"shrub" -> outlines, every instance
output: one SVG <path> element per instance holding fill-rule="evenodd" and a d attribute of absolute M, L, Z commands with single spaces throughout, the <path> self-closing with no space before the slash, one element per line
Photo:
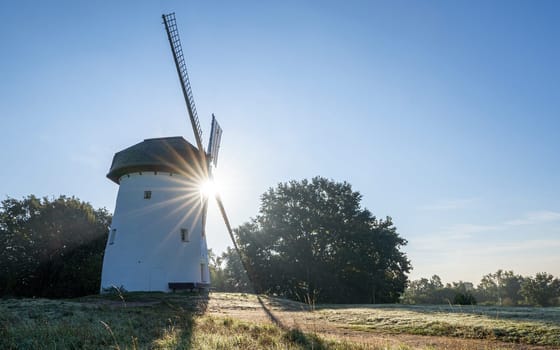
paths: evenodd
<path fill-rule="evenodd" d="M 476 305 L 477 303 L 476 299 L 470 292 L 467 292 L 463 293 L 456 293 L 454 297 L 453 302 L 454 304 L 465 305 Z"/>

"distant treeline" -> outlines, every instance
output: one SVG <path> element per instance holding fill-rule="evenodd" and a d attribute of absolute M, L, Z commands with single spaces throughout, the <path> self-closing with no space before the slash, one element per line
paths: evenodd
<path fill-rule="evenodd" d="M 461 281 L 443 284 L 439 276 L 435 275 L 429 279 L 423 278 L 410 282 L 401 299 L 401 303 L 412 304 L 474 304 L 512 306 L 530 305 L 539 306 L 555 306 L 560 305 L 560 280 L 547 272 L 538 273 L 534 276 L 524 276 L 518 275 L 511 271 L 498 270 L 497 272 L 485 275 L 477 286 L 470 282 Z"/>

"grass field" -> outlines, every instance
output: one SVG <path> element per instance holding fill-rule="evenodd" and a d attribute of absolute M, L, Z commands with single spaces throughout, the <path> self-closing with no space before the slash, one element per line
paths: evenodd
<path fill-rule="evenodd" d="M 401 333 L 421 335 L 496 340 L 515 343 L 560 346 L 560 308 L 509 307 L 444 305 L 422 306 L 392 305 L 382 305 L 368 306 L 360 305 L 350 306 L 330 305 L 321 307 L 320 311 L 325 319 L 331 322 L 344 323 L 348 328 L 376 332 Z"/>
<path fill-rule="evenodd" d="M 69 300 L 25 299 L 0 299 L 0 349 L 176 349 L 393 349 L 406 350 L 415 348 L 426 349 L 511 349 L 526 344 L 538 344 L 547 348 L 560 348 L 560 308 L 508 308 L 484 307 L 377 305 L 319 305 L 312 309 L 307 305 L 279 299 L 240 294 L 212 293 L 209 297 L 182 294 L 133 293 L 126 295 L 98 296 Z M 414 342 L 401 341 L 405 335 L 415 335 Z M 267 317 L 277 317 L 278 325 L 267 321 Z M 469 339 L 477 339 L 478 343 L 468 343 Z M 459 340 L 464 342 L 449 342 L 444 339 Z"/>

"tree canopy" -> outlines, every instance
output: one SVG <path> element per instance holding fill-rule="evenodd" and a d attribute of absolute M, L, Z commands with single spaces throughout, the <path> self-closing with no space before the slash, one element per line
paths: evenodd
<path fill-rule="evenodd" d="M 3 200 L 0 205 L 0 294 L 8 294 L 22 296 L 69 297 L 98 293 L 102 260 L 111 215 L 104 209 L 94 210 L 90 204 L 71 197 L 61 196 L 55 199 L 39 198 L 32 195 L 20 200 L 9 198 Z"/>
<path fill-rule="evenodd" d="M 558 305 L 560 297 L 560 280 L 549 273 L 542 272 L 535 275 L 535 277 L 527 277 L 521 287 L 521 293 L 531 303 L 542 306 L 549 306 Z"/>
<path fill-rule="evenodd" d="M 281 183 L 275 188 L 271 188 L 262 195 L 259 214 L 255 218 L 236 229 L 240 247 L 245 257 L 250 274 L 257 290 L 261 292 L 285 296 L 297 300 L 319 300 L 323 302 L 350 303 L 380 303 L 397 301 L 406 286 L 408 273 L 411 268 L 410 262 L 400 248 L 408 243 L 397 232 L 390 217 L 378 219 L 368 210 L 361 207 L 361 193 L 352 190 L 351 184 L 337 182 L 321 177 L 315 177 L 310 181 L 306 180 Z"/>

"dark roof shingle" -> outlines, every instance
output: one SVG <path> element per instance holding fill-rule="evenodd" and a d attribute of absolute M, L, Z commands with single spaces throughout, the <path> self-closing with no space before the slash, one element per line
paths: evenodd
<path fill-rule="evenodd" d="M 113 161 L 107 177 L 118 184 L 121 176 L 134 172 L 149 171 L 157 171 L 177 173 L 185 175 L 194 175 L 200 177 L 205 168 L 204 163 L 197 148 L 188 142 L 182 137 L 166 137 L 162 138 L 145 139 L 144 141 L 118 152 L 114 156 Z"/>

